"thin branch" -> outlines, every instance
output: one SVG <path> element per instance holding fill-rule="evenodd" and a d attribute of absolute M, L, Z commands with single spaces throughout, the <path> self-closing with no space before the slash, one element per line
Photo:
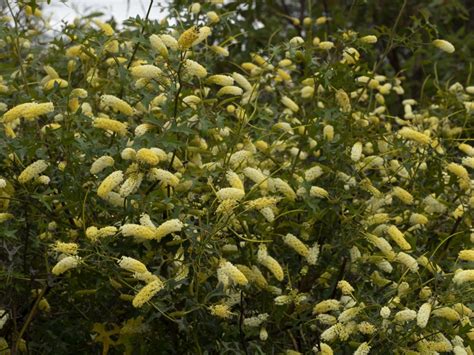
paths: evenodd
<path fill-rule="evenodd" d="M 138 41 L 135 45 L 132 55 L 127 66 L 127 69 L 129 69 L 133 61 L 138 49 L 140 43 Z M 150 3 L 146 14 L 145 21 L 145 25 L 148 20 L 151 10 L 154 0 L 150 0 Z M 143 26 L 141 31 L 140 35 L 143 35 L 145 31 L 145 26 Z"/>

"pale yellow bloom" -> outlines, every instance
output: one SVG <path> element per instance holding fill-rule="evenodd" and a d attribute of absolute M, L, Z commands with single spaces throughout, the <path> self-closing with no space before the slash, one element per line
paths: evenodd
<path fill-rule="evenodd" d="M 106 237 L 111 236 L 117 233 L 117 228 L 113 226 L 107 226 L 99 229 L 95 226 L 91 226 L 86 229 L 86 237 L 92 240 L 92 241 L 96 241 L 101 238 L 105 238 Z"/>
<path fill-rule="evenodd" d="M 160 240 L 165 236 L 171 233 L 173 233 L 181 231 L 184 226 L 184 224 L 178 219 L 172 219 L 163 223 L 158 227 L 156 229 L 154 237 L 155 239 Z"/>
<path fill-rule="evenodd" d="M 161 280 L 157 279 L 154 281 L 149 283 L 140 290 L 134 298 L 132 302 L 133 306 L 137 308 L 138 308 L 142 307 L 145 303 L 151 300 L 160 290 L 164 288 L 164 284 Z"/>
<path fill-rule="evenodd" d="M 328 141 L 332 141 L 334 138 L 334 127 L 331 125 L 325 125 L 323 129 L 323 137 Z"/>
<path fill-rule="evenodd" d="M 260 245 L 257 256 L 258 261 L 261 265 L 265 267 L 270 271 L 272 272 L 272 273 L 278 281 L 282 281 L 284 277 L 284 273 L 282 268 L 281 266 L 275 259 L 268 255 L 267 249 L 265 245 Z"/>
<path fill-rule="evenodd" d="M 368 35 L 360 38 L 361 42 L 365 43 L 372 44 L 376 43 L 378 39 L 377 38 L 375 35 Z"/>
<path fill-rule="evenodd" d="M 18 181 L 23 184 L 35 178 L 36 178 L 43 172 L 47 169 L 48 165 L 47 161 L 42 160 L 38 160 L 25 168 L 18 177 Z"/>
<path fill-rule="evenodd" d="M 343 50 L 343 58 L 341 61 L 342 63 L 351 64 L 349 65 L 355 64 L 359 61 L 360 57 L 360 53 L 357 50 L 357 49 L 350 47 L 352 48 L 347 48 Z"/>
<path fill-rule="evenodd" d="M 126 197 L 136 192 L 141 184 L 141 183 L 143 179 L 143 173 L 132 173 L 134 174 L 130 174 L 128 178 L 126 179 L 121 187 L 119 192 L 122 197 Z"/>
<path fill-rule="evenodd" d="M 430 317 L 432 307 L 431 303 L 427 302 L 422 305 L 418 311 L 417 316 L 417 325 L 421 328 L 425 328 L 427 324 Z"/>
<path fill-rule="evenodd" d="M 104 169 L 108 167 L 112 167 L 115 163 L 113 158 L 109 156 L 104 155 L 95 160 L 90 169 L 91 174 L 97 174 L 104 170 Z"/>
<path fill-rule="evenodd" d="M 190 48 L 195 40 L 198 39 L 199 35 L 199 30 L 195 27 L 197 26 L 193 26 L 188 29 L 182 33 L 178 40 L 178 45 L 181 50 L 184 50 Z"/>
<path fill-rule="evenodd" d="M 397 186 L 398 187 L 394 187 L 392 191 L 392 195 L 396 197 L 406 204 L 413 204 L 414 200 L 414 198 L 409 192 L 402 188 Z"/>
<path fill-rule="evenodd" d="M 407 242 L 402 232 L 394 225 L 390 225 L 387 229 L 386 231 L 389 236 L 393 239 L 402 250 L 409 250 L 411 249 L 411 245 Z"/>
<path fill-rule="evenodd" d="M 397 322 L 402 323 L 410 321 L 416 319 L 417 315 L 417 312 L 413 310 L 409 309 L 404 309 L 404 310 L 397 312 L 394 317 Z"/>
<path fill-rule="evenodd" d="M 402 129 L 398 131 L 398 133 L 401 137 L 414 141 L 418 143 L 427 145 L 431 144 L 431 138 L 423 133 L 421 133 L 407 127 L 403 127 Z"/>
<path fill-rule="evenodd" d="M 239 96 L 243 94 L 243 89 L 239 87 L 235 86 L 224 86 L 218 91 L 216 95 L 219 97 L 219 96 L 228 95 Z"/>
<path fill-rule="evenodd" d="M 245 191 L 239 188 L 229 187 L 231 188 L 224 188 L 217 191 L 216 194 L 219 200 L 223 200 L 230 199 L 237 200 L 237 201 L 241 199 L 245 196 Z"/>
<path fill-rule="evenodd" d="M 334 48 L 334 43 L 329 41 L 323 41 L 319 43 L 319 48 L 323 49 L 324 50 L 329 50 L 333 48 Z"/>
<path fill-rule="evenodd" d="M 338 281 L 337 288 L 340 289 L 343 295 L 350 295 L 355 291 L 351 284 L 350 283 L 344 280 Z"/>
<path fill-rule="evenodd" d="M 368 355 L 370 351 L 371 347 L 372 346 L 369 346 L 367 342 L 362 342 L 364 343 L 361 343 L 354 353 L 354 355 Z"/>
<path fill-rule="evenodd" d="M 289 184 L 285 181 L 279 178 L 275 178 L 270 180 L 276 189 L 280 192 L 287 198 L 293 202 L 296 198 L 296 194 Z"/>
<path fill-rule="evenodd" d="M 81 258 L 77 256 L 68 256 L 62 259 L 53 267 L 52 272 L 55 275 L 60 275 L 69 270 L 78 266 L 81 260 Z"/>
<path fill-rule="evenodd" d="M 356 142 L 351 149 L 351 160 L 355 162 L 359 161 L 362 155 L 362 149 L 363 147 L 361 142 Z"/>
<path fill-rule="evenodd" d="M 313 309 L 313 314 L 317 314 L 326 313 L 333 311 L 336 311 L 340 309 L 341 305 L 339 301 L 335 299 L 328 299 L 320 302 L 315 305 Z"/>
<path fill-rule="evenodd" d="M 235 266 L 231 263 L 225 260 L 221 263 L 220 267 L 221 271 L 225 273 L 234 283 L 244 286 L 248 284 L 248 280 L 242 272 Z"/>
<path fill-rule="evenodd" d="M 309 251 L 308 247 L 295 236 L 289 233 L 287 235 L 283 237 L 283 242 L 286 244 L 300 255 L 304 257 L 306 257 L 309 255 Z"/>
<path fill-rule="evenodd" d="M 435 309 L 431 312 L 434 317 L 440 317 L 452 322 L 456 322 L 460 320 L 460 316 L 458 312 L 457 312 L 453 309 L 449 307 L 442 307 Z"/>
<path fill-rule="evenodd" d="M 453 162 L 447 165 L 447 167 L 448 171 L 452 173 L 458 177 L 458 182 L 460 186 L 461 189 L 465 190 L 469 189 L 470 185 L 470 180 L 468 171 L 461 165 Z"/>
<path fill-rule="evenodd" d="M 222 86 L 232 86 L 234 83 L 234 78 L 227 75 L 218 74 L 214 75 L 211 75 L 207 80 L 208 83 L 215 84 Z"/>
<path fill-rule="evenodd" d="M 153 166 L 159 164 L 160 160 L 158 156 L 153 150 L 146 148 L 142 148 L 137 151 L 136 155 L 136 159 L 141 163 Z"/>
<path fill-rule="evenodd" d="M 133 109 L 127 102 L 112 95 L 102 95 L 100 99 L 101 101 L 101 105 L 105 107 L 109 107 L 124 114 L 128 116 L 130 116 L 134 113 Z"/>
<path fill-rule="evenodd" d="M 202 65 L 195 61 L 189 59 L 185 59 L 184 66 L 185 72 L 191 76 L 195 76 L 199 78 L 203 78 L 207 76 L 207 70 Z"/>
<path fill-rule="evenodd" d="M 327 344 L 321 341 L 320 346 L 321 355 L 333 355 L 334 353 L 331 347 Z"/>
<path fill-rule="evenodd" d="M 233 72 L 232 77 L 239 86 L 241 86 L 244 90 L 248 91 L 252 91 L 252 86 L 248 80 L 242 75 L 236 72 Z"/>
<path fill-rule="evenodd" d="M 54 78 L 56 79 L 52 79 L 46 82 L 43 87 L 46 90 L 51 90 L 56 86 L 58 86 L 60 88 L 67 88 L 69 84 L 68 83 L 66 80 L 59 78 Z"/>
<path fill-rule="evenodd" d="M 123 180 L 123 172 L 119 170 L 112 173 L 105 178 L 99 186 L 97 191 L 97 195 L 102 198 L 105 199 L 110 192 L 120 184 Z"/>
<path fill-rule="evenodd" d="M 293 100 L 286 96 L 283 96 L 281 99 L 282 104 L 288 108 L 295 113 L 299 111 L 299 107 Z"/>
<path fill-rule="evenodd" d="M 266 189 L 268 188 L 268 184 L 266 180 L 268 178 L 258 169 L 250 167 L 247 167 L 243 169 L 243 174 L 255 183 L 262 189 Z"/>
<path fill-rule="evenodd" d="M 415 259 L 409 255 L 403 252 L 399 252 L 396 257 L 396 261 L 400 262 L 401 263 L 411 270 L 409 271 L 416 272 L 418 269 L 418 264 L 416 260 L 417 259 Z"/>
<path fill-rule="evenodd" d="M 161 34 L 159 37 L 167 47 L 168 48 L 174 50 L 178 50 L 179 46 L 178 45 L 178 41 L 172 36 L 168 34 Z"/>
<path fill-rule="evenodd" d="M 206 40 L 211 34 L 212 33 L 212 29 L 210 27 L 206 26 L 202 26 L 201 28 L 200 26 L 198 33 L 198 37 L 193 41 L 192 46 L 195 46 L 200 43 Z"/>
<path fill-rule="evenodd" d="M 225 319 L 230 318 L 234 315 L 233 314 L 230 310 L 229 306 L 225 304 L 219 304 L 215 305 L 209 306 L 210 313 L 215 316 L 221 318 Z"/>
<path fill-rule="evenodd" d="M 228 170 L 226 174 L 226 178 L 229 183 L 233 188 L 237 188 L 243 190 L 244 190 L 244 186 L 242 181 L 238 175 L 234 172 L 232 170 Z"/>
<path fill-rule="evenodd" d="M 316 186 L 312 186 L 310 189 L 310 196 L 320 198 L 329 198 L 329 194 L 328 191 L 323 188 Z"/>
<path fill-rule="evenodd" d="M 169 53 L 167 48 L 164 42 L 158 35 L 153 34 L 149 37 L 150 43 L 152 48 L 165 58 L 168 58 Z"/>
<path fill-rule="evenodd" d="M 462 284 L 466 282 L 473 282 L 474 280 L 474 270 L 462 270 L 457 272 L 456 272 L 454 277 L 453 278 L 453 282 L 457 284 Z"/>
<path fill-rule="evenodd" d="M 467 261 L 474 261 L 474 249 L 469 249 L 471 250 L 463 250 L 459 252 L 458 257 L 459 259 Z"/>
<path fill-rule="evenodd" d="M 107 23 L 105 23 L 99 20 L 95 19 L 93 21 L 101 30 L 106 36 L 112 36 L 114 33 L 114 31 L 111 25 Z"/>
<path fill-rule="evenodd" d="M 16 106 L 4 113 L 1 121 L 5 124 L 9 123 L 19 118 L 23 118 L 31 120 L 40 116 L 54 111 L 54 107 L 53 103 L 49 102 L 50 103 L 24 103 Z"/>
<path fill-rule="evenodd" d="M 155 79 L 159 79 L 162 75 L 162 70 L 159 68 L 153 65 L 138 65 L 131 68 L 130 71 L 132 75 L 133 76 L 137 78 L 142 78 L 150 80 Z"/>
<path fill-rule="evenodd" d="M 147 267 L 141 262 L 133 258 L 125 256 L 122 256 L 121 259 L 117 262 L 121 268 L 122 268 L 128 271 L 136 273 L 144 273 L 148 271 Z"/>
<path fill-rule="evenodd" d="M 93 120 L 93 125 L 94 127 L 113 132 L 119 135 L 120 136 L 125 136 L 127 133 L 127 124 L 119 121 L 107 118 L 102 117 L 98 117 Z"/>
<path fill-rule="evenodd" d="M 57 252 L 70 255 L 76 255 L 79 247 L 80 246 L 76 243 L 68 243 L 57 241 L 53 246 L 53 250 Z"/>
<path fill-rule="evenodd" d="M 10 219 L 14 218 L 14 215 L 10 213 L 7 213 L 3 212 L 1 213 L 0 214 L 0 223 L 2 223 Z"/>
<path fill-rule="evenodd" d="M 180 182 L 179 178 L 174 174 L 166 170 L 156 168 L 152 168 L 149 173 L 148 175 L 148 179 L 152 181 L 160 181 L 164 185 L 168 185 L 172 187 L 176 187 Z"/>
<path fill-rule="evenodd" d="M 156 234 L 156 229 L 148 226 L 144 226 L 136 224 L 126 224 L 122 226 L 121 225 L 120 230 L 124 236 L 130 236 L 141 239 L 154 239 Z"/>
<path fill-rule="evenodd" d="M 335 95 L 336 101 L 340 107 L 341 111 L 347 113 L 351 111 L 351 104 L 350 99 L 348 95 L 343 89 L 338 89 L 340 90 L 337 90 Z"/>
<path fill-rule="evenodd" d="M 449 42 L 445 40 L 441 39 L 437 39 L 432 42 L 434 46 L 446 52 L 451 54 L 452 53 L 455 51 L 455 47 Z"/>
<path fill-rule="evenodd" d="M 423 225 L 428 223 L 428 218 L 422 214 L 417 213 L 413 213 L 410 217 L 410 223 L 413 224 L 419 224 Z"/>
<path fill-rule="evenodd" d="M 210 11 L 206 14 L 211 24 L 216 23 L 220 21 L 220 18 L 218 14 L 214 11 Z"/>
<path fill-rule="evenodd" d="M 459 145 L 458 148 L 459 149 L 466 154 L 471 157 L 474 157 L 474 147 L 471 146 L 471 145 L 464 143 L 463 143 Z"/>

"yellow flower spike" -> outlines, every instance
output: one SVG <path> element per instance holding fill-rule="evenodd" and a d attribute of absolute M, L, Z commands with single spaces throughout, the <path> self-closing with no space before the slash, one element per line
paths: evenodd
<path fill-rule="evenodd" d="M 104 179 L 100 185 L 97 190 L 97 195 L 102 198 L 105 199 L 111 191 L 119 185 L 123 180 L 123 172 L 119 170 L 112 173 Z"/>
<path fill-rule="evenodd" d="M 278 281 L 282 281 L 284 277 L 284 273 L 282 268 L 280 264 L 275 259 L 268 255 L 267 249 L 265 245 L 261 244 L 258 251 L 257 255 L 257 259 L 259 263 L 270 271 L 275 277 Z"/>
<path fill-rule="evenodd" d="M 412 250 L 411 246 L 406 240 L 403 234 L 395 225 L 392 225 L 387 228 L 387 233 L 396 243 L 402 250 Z"/>
<path fill-rule="evenodd" d="M 77 267 L 80 263 L 81 262 L 81 258 L 77 256 L 68 256 L 62 259 L 53 267 L 52 272 L 54 275 L 58 276 L 69 270 Z"/>
<path fill-rule="evenodd" d="M 2 123 L 6 124 L 11 122 L 19 118 L 23 118 L 31 120 L 40 116 L 54 111 L 54 107 L 53 103 L 49 102 L 50 103 L 24 103 L 16 106 L 4 113 L 2 119 Z"/>
<path fill-rule="evenodd" d="M 48 166 L 47 162 L 43 160 L 39 160 L 35 162 L 34 162 L 24 169 L 18 177 L 18 181 L 23 184 L 39 176 L 42 172 L 46 170 Z"/>
<path fill-rule="evenodd" d="M 53 89 L 56 85 L 60 88 L 67 88 L 69 84 L 68 83 L 66 80 L 58 78 L 56 78 L 50 80 L 44 84 L 43 88 L 48 91 Z"/>
<path fill-rule="evenodd" d="M 329 50 L 333 48 L 335 46 L 333 42 L 329 41 L 318 42 L 318 47 L 323 50 Z"/>
<path fill-rule="evenodd" d="M 361 42 L 369 44 L 372 44 L 377 43 L 378 40 L 376 36 L 374 35 L 368 35 L 360 38 Z"/>
<path fill-rule="evenodd" d="M 432 44 L 436 47 L 440 49 L 445 52 L 449 53 L 450 54 L 455 52 L 455 47 L 449 42 L 445 40 L 441 39 L 435 39 L 437 40 L 433 40 Z"/>
<path fill-rule="evenodd" d="M 133 108 L 125 101 L 116 97 L 112 95 L 102 95 L 100 98 L 100 102 L 103 107 L 109 107 L 128 116 L 131 116 L 134 112 Z"/>
<path fill-rule="evenodd" d="M 107 23 L 105 23 L 99 20 L 95 19 L 93 22 L 95 23 L 106 36 L 110 36 L 114 35 L 114 31 L 111 25 Z"/>
<path fill-rule="evenodd" d="M 169 55 L 168 50 L 165 44 L 161 38 L 157 35 L 153 34 L 149 38 L 150 43 L 152 48 L 157 52 L 164 58 L 168 58 Z"/>
<path fill-rule="evenodd" d="M 159 68 L 153 65 L 137 65 L 130 68 L 131 75 L 137 78 L 142 78 L 150 80 L 155 79 L 159 79 L 162 75 L 162 70 Z"/>
<path fill-rule="evenodd" d="M 194 41 L 198 39 L 199 35 L 199 31 L 196 26 L 192 26 L 184 32 L 181 35 L 178 40 L 178 45 L 181 50 L 185 50 L 190 48 L 193 44 Z"/>
<path fill-rule="evenodd" d="M 165 285 L 164 284 L 161 280 L 158 279 L 152 282 L 151 282 L 142 288 L 133 299 L 132 303 L 135 308 L 139 308 L 152 299 L 159 291 L 163 289 Z"/>
<path fill-rule="evenodd" d="M 93 119 L 93 125 L 94 127 L 113 132 L 119 135 L 120 136 L 125 136 L 127 133 L 127 124 L 119 121 L 107 118 L 101 117 Z"/>

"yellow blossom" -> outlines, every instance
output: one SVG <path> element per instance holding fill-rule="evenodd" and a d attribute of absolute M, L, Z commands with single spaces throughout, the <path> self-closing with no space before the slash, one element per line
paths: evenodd
<path fill-rule="evenodd" d="M 98 117 L 93 120 L 93 125 L 94 127 L 113 132 L 119 135 L 120 136 L 125 136 L 127 133 L 127 124 L 119 121 L 107 118 L 102 117 Z"/>
<path fill-rule="evenodd" d="M 434 46 L 446 52 L 451 54 L 452 53 L 455 51 L 455 47 L 449 42 L 445 40 L 441 39 L 436 39 L 432 42 Z"/>
<path fill-rule="evenodd" d="M 112 95 L 102 95 L 100 99 L 101 103 L 101 105 L 105 107 L 109 107 L 126 115 L 129 116 L 133 114 L 133 109 L 127 102 Z"/>
<path fill-rule="evenodd" d="M 82 259 L 77 256 L 68 256 L 62 259 L 53 267 L 52 272 L 55 275 L 60 275 L 69 270 L 78 266 L 81 260 Z"/>
<path fill-rule="evenodd" d="M 48 166 L 47 162 L 43 160 L 39 160 L 35 162 L 34 162 L 24 169 L 18 177 L 18 181 L 23 184 L 39 176 L 42 172 L 46 170 Z"/>
<path fill-rule="evenodd" d="M 98 188 L 97 192 L 98 196 L 105 199 L 109 193 L 123 181 L 123 172 L 119 170 L 112 173 L 105 178 L 102 182 Z"/>
<path fill-rule="evenodd" d="M 143 306 L 146 302 L 150 301 L 156 294 L 157 293 L 164 288 L 164 283 L 160 280 L 158 279 L 154 281 L 149 283 L 141 289 L 133 299 L 132 303 L 135 308 L 139 308 Z"/>

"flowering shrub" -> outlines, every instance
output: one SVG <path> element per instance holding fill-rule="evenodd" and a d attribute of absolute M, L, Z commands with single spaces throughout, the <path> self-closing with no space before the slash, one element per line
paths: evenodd
<path fill-rule="evenodd" d="M 0 85 L 0 175 L 1 294 L 0 352 L 48 352 L 203 353 L 381 353 L 434 354 L 440 352 L 471 354 L 474 344 L 473 311 L 474 287 L 474 234 L 472 230 L 474 147 L 469 143 L 474 109 L 474 87 L 459 83 L 442 85 L 436 78 L 425 78 L 439 88 L 435 96 L 406 97 L 403 84 L 411 79 L 384 69 L 385 55 L 376 56 L 377 35 L 346 30 L 328 34 L 321 25 L 257 53 L 248 53 L 245 63 L 233 63 L 227 47 L 235 44 L 238 38 L 219 38 L 218 26 L 233 26 L 217 4 L 192 5 L 191 11 L 175 16 L 176 22 L 131 19 L 120 29 L 89 16 L 65 25 L 61 33 L 48 42 L 40 10 L 32 4 L 9 4 L 10 17 L 2 17 L 1 54 L 6 63 Z M 449 41 L 433 37 L 428 44 L 435 60 L 456 50 Z M 218 72 L 219 62 L 225 62 L 231 70 Z"/>

